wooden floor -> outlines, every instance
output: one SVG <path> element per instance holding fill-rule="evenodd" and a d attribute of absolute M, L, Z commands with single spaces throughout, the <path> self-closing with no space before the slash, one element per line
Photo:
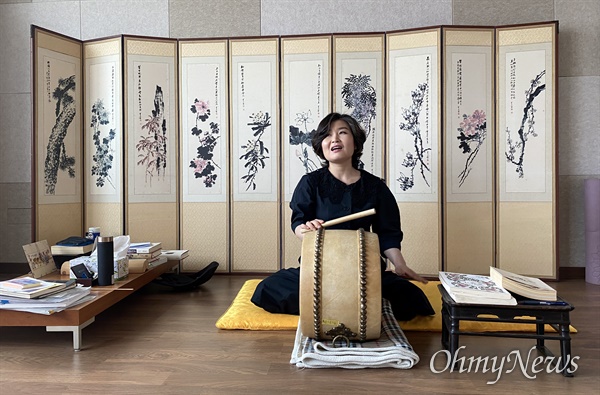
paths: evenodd
<path fill-rule="evenodd" d="M 83 350 L 74 353 L 71 333 L 46 332 L 44 328 L 0 328 L 0 394 L 39 393 L 47 394 L 153 394 L 254 393 L 258 394 L 329 393 L 392 393 L 396 392 L 466 394 L 485 393 L 519 394 L 523 393 L 572 394 L 600 394 L 600 287 L 576 280 L 553 283 L 560 295 L 576 306 L 571 316 L 572 323 L 580 332 L 573 335 L 572 348 L 578 367 L 573 378 L 543 371 L 534 378 L 525 377 L 515 359 L 505 363 L 500 373 L 491 371 L 451 372 L 433 373 L 430 366 L 432 358 L 440 349 L 440 333 L 406 332 L 409 341 L 420 357 L 420 362 L 410 370 L 384 369 L 347 370 L 341 369 L 301 369 L 289 364 L 295 333 L 291 331 L 226 331 L 217 329 L 214 324 L 227 308 L 244 282 L 251 277 L 217 275 L 196 292 L 176 293 L 151 284 L 98 316 L 95 323 L 83 330 Z M 514 350 L 518 350 L 525 361 L 534 340 L 481 337 L 463 337 L 460 344 L 466 346 L 461 355 L 479 357 L 497 357 L 498 364 Z M 440 354 L 434 360 L 434 370 L 443 371 L 446 361 Z M 558 341 L 546 342 L 555 355 L 559 353 Z M 530 376 L 532 360 L 539 355 L 534 349 L 528 364 Z"/>

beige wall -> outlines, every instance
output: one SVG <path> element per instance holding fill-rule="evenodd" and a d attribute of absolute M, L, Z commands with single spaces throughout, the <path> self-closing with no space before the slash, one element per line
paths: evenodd
<path fill-rule="evenodd" d="M 500 25 L 559 20 L 559 225 L 560 263 L 563 267 L 584 267 L 583 181 L 587 178 L 600 176 L 600 56 L 600 0 L 590 0 L 298 0 L 75 0 L 67 1 L 33 0 L 26 1 L 0 0 L 0 272 L 14 271 L 15 267 L 26 268 L 22 245 L 31 242 L 31 146 L 30 25 L 34 24 L 82 40 L 120 34 L 147 35 L 157 37 L 188 38 L 387 31 L 435 25 Z"/>

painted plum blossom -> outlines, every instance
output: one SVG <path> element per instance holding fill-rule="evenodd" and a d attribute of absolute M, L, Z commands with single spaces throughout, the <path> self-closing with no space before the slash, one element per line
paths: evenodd
<path fill-rule="evenodd" d="M 534 128 L 535 122 L 535 112 L 537 111 L 534 107 L 534 99 L 545 90 L 546 85 L 541 81 L 545 74 L 545 69 L 532 80 L 529 88 L 525 93 L 525 106 L 523 109 L 523 115 L 519 129 L 517 132 L 518 137 L 515 142 L 512 137 L 510 129 L 507 126 L 506 131 L 507 145 L 508 149 L 505 153 L 507 161 L 515 166 L 515 170 L 519 178 L 524 178 L 524 164 L 525 148 L 529 138 L 533 138 L 538 136 Z"/>
<path fill-rule="evenodd" d="M 459 180 L 459 186 L 462 186 L 472 169 L 472 165 L 478 153 L 486 138 L 487 133 L 486 126 L 486 113 L 482 110 L 475 110 L 472 115 L 463 114 L 463 119 L 457 130 L 460 134 L 456 137 L 460 142 L 458 147 L 462 149 L 462 153 L 468 155 L 463 169 L 458 176 Z"/>
<path fill-rule="evenodd" d="M 431 170 L 425 161 L 425 156 L 426 152 L 431 151 L 431 147 L 424 147 L 419 118 L 423 102 L 428 85 L 427 83 L 420 83 L 415 90 L 411 92 L 412 100 L 412 105 L 408 108 L 402 108 L 402 115 L 405 121 L 399 125 L 400 130 L 407 132 L 413 137 L 413 143 L 414 151 L 408 151 L 401 165 L 408 170 L 409 174 L 404 174 L 402 171 L 397 179 L 400 184 L 401 190 L 406 191 L 414 187 L 415 175 L 415 170 L 420 174 L 427 186 L 430 186 L 428 179 L 428 173 L 430 174 Z"/>
<path fill-rule="evenodd" d="M 196 98 L 190 108 L 190 111 L 196 115 L 195 125 L 191 130 L 191 134 L 198 138 L 197 156 L 191 161 L 189 167 L 193 169 L 195 179 L 201 179 L 206 187 L 214 187 L 218 175 L 213 172 L 220 167 L 214 160 L 214 150 L 220 137 L 219 123 L 209 122 L 208 127 L 203 124 L 207 122 L 211 114 L 208 101 L 199 100 Z"/>

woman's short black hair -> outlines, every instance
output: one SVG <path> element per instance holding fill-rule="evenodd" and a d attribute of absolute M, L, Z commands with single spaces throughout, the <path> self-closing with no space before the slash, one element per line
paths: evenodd
<path fill-rule="evenodd" d="M 319 124 L 311 141 L 314 152 L 318 155 L 324 163 L 324 166 L 328 166 L 328 162 L 325 158 L 322 148 L 322 141 L 328 136 L 332 124 L 336 121 L 341 120 L 347 123 L 353 137 L 355 147 L 355 151 L 352 157 L 352 166 L 358 169 L 363 151 L 364 144 L 366 140 L 366 133 L 358 122 L 350 115 L 333 112 L 324 117 Z"/>

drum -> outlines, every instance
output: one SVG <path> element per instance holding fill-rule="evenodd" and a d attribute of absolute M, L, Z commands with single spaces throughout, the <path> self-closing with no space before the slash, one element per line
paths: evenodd
<path fill-rule="evenodd" d="M 377 234 L 362 230 L 326 230 L 322 228 L 317 231 L 306 233 L 303 239 L 300 272 L 300 328 L 303 335 L 319 340 L 333 339 L 334 346 L 339 340 L 349 345 L 350 340 L 365 341 L 379 338 L 381 329 L 381 273 L 379 243 Z"/>

